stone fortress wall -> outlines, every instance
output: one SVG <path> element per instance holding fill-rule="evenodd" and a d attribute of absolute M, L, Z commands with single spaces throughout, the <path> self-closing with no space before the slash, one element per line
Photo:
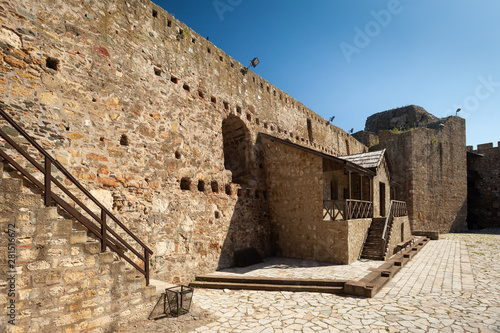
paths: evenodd
<path fill-rule="evenodd" d="M 339 128 L 330 124 L 298 101 L 252 72 L 242 73 L 243 66 L 214 45 L 150 1 L 33 1 L 20 0 L 1 3 L 0 17 L 0 100 L 12 108 L 16 120 L 89 189 L 110 208 L 114 210 L 121 220 L 153 249 L 152 277 L 185 284 L 198 274 L 231 265 L 234 250 L 254 246 L 264 255 L 272 254 L 264 168 L 258 133 L 267 133 L 316 150 L 337 156 L 363 152 L 368 148 Z"/>
<path fill-rule="evenodd" d="M 492 142 L 478 145 L 476 150 L 471 146 L 467 146 L 468 180 L 468 212 L 467 221 L 469 229 L 495 227 L 500 227 L 500 145 L 500 141 L 495 148 Z"/>
<path fill-rule="evenodd" d="M 467 204 L 467 172 L 465 134 L 465 120 L 459 117 L 453 116 L 439 119 L 418 106 L 412 105 L 391 110 L 372 115 L 367 119 L 365 131 L 353 135 L 374 150 L 387 149 L 391 168 L 391 178 L 395 192 L 391 197 L 407 202 L 410 223 L 413 232 L 434 233 L 446 233 L 466 230 Z"/>

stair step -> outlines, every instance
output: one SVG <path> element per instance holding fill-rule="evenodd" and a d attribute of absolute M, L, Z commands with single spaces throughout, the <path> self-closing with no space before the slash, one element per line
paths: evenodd
<path fill-rule="evenodd" d="M 277 291 L 306 292 L 316 292 L 336 294 L 340 294 L 344 292 L 344 286 L 325 286 L 303 285 L 277 284 L 246 283 L 228 282 L 213 282 L 199 281 L 195 281 L 189 284 L 191 287 L 195 287 L 215 289 L 247 290 Z"/>
<path fill-rule="evenodd" d="M 70 235 L 70 244 L 85 244 L 87 241 L 87 233 L 86 231 L 78 230 L 72 230 L 71 234 Z"/>
<path fill-rule="evenodd" d="M 247 277 L 225 276 L 202 275 L 200 276 L 196 276 L 195 280 L 203 282 L 224 282 L 248 284 L 273 284 L 282 285 L 321 286 L 344 286 L 344 281 L 331 280 L 321 279 L 290 279 L 280 278 L 258 277 Z"/>
<path fill-rule="evenodd" d="M 13 178 L 4 178 L 1 185 L 2 187 L 2 191 L 5 192 L 15 192 L 22 191 L 23 187 L 23 183 L 21 179 Z"/>

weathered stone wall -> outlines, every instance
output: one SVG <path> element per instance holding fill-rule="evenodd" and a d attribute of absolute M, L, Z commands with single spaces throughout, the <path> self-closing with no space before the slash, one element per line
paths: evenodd
<path fill-rule="evenodd" d="M 363 152 L 367 148 L 340 129 L 330 124 L 299 102 L 250 71 L 244 76 L 242 65 L 150 1 L 102 1 L 85 2 L 70 0 L 41 1 L 11 0 L 2 3 L 0 37 L 0 100 L 14 107 L 16 119 L 87 187 L 109 202 L 120 219 L 153 249 L 152 276 L 176 283 L 190 281 L 194 275 L 230 265 L 234 251 L 252 244 L 264 255 L 271 254 L 270 229 L 261 149 L 256 139 L 259 132 L 267 133 L 316 150 L 336 155 Z M 223 129 L 223 122 L 230 115 L 239 118 L 246 129 L 245 160 L 248 164 L 247 177 L 235 184 L 225 165 L 224 143 L 235 139 L 234 133 Z"/>
<path fill-rule="evenodd" d="M 393 255 L 396 248 L 398 244 L 409 239 L 411 237 L 412 233 L 408 216 L 404 216 L 400 217 L 394 217 L 391 231 L 389 237 L 387 249 L 387 259 Z"/>
<path fill-rule="evenodd" d="M 268 196 L 273 234 L 276 242 L 278 254 L 285 257 L 304 259 L 315 259 L 315 245 L 317 238 L 317 232 L 323 232 L 315 229 L 315 222 L 322 221 L 323 201 L 323 181 L 322 177 L 323 167 L 323 161 L 321 157 L 278 142 L 272 142 L 268 138 L 263 139 L 268 190 Z"/>
<path fill-rule="evenodd" d="M 372 147 L 376 150 L 386 148 L 392 162 L 392 179 L 402 187 L 399 199 L 407 202 L 412 231 L 434 231 L 443 232 L 466 230 L 467 198 L 465 135 L 465 120 L 459 117 L 452 116 L 441 120 L 436 126 L 424 127 L 398 133 L 390 131 L 382 131 L 378 133 L 380 142 L 378 146 Z"/>
<path fill-rule="evenodd" d="M 376 172 L 376 174 L 373 179 L 373 217 L 383 217 L 387 216 L 391 198 L 390 195 L 390 175 L 388 166 L 387 162 L 384 157 Z M 383 186 L 384 190 L 380 190 Z"/>
<path fill-rule="evenodd" d="M 468 174 L 468 211 L 467 222 L 470 229 L 480 228 L 495 227 L 500 226 L 500 141 L 495 148 L 492 143 L 478 145 L 475 151 L 472 146 L 467 147 L 467 151 L 473 154 L 467 154 Z"/>
<path fill-rule="evenodd" d="M 0 255 L 0 298 L 1 310 L 0 331 L 7 332 L 8 327 L 13 332 L 111 332 L 124 327 L 136 320 L 147 318 L 155 301 L 155 287 L 145 287 L 145 277 L 139 274 L 126 262 L 117 258 L 113 252 L 100 253 L 100 243 L 87 237 L 86 233 L 79 224 L 63 217 L 56 207 L 43 207 L 41 195 L 24 191 L 21 179 L 2 179 L 2 166 L 0 162 Z M 12 320 L 16 326 L 6 325 L 7 320 Z"/>

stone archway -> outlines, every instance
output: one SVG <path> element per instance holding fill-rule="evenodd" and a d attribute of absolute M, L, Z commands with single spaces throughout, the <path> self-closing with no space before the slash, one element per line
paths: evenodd
<path fill-rule="evenodd" d="M 222 125 L 223 142 L 224 162 L 224 169 L 232 171 L 232 182 L 242 185 L 247 185 L 251 174 L 250 169 L 250 156 L 251 152 L 250 135 L 249 131 L 243 121 L 234 115 L 230 115 L 229 117 L 223 120 Z"/>

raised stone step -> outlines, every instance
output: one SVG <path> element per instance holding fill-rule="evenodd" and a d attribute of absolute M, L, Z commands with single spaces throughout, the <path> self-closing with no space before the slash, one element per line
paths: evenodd
<path fill-rule="evenodd" d="M 336 294 L 342 294 L 344 290 L 343 286 L 325 286 L 303 285 L 279 284 L 244 283 L 230 282 L 217 282 L 199 281 L 195 281 L 190 284 L 191 287 L 194 287 L 216 289 L 246 290 L 278 291 L 305 292 L 316 292 Z"/>
<path fill-rule="evenodd" d="M 1 188 L 2 192 L 18 192 L 22 191 L 23 185 L 23 183 L 21 179 L 11 178 L 3 178 L 1 185 Z"/>

